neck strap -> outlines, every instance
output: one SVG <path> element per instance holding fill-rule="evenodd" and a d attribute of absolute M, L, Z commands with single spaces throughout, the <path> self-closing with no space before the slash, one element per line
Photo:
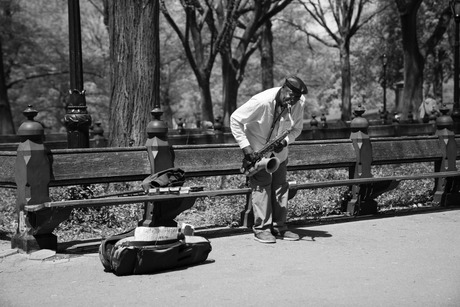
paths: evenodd
<path fill-rule="evenodd" d="M 266 140 L 266 143 L 268 143 L 272 134 L 277 121 L 279 121 L 279 120 L 281 116 L 287 108 L 286 106 L 281 106 L 281 111 L 277 116 L 277 111 L 278 101 L 275 106 L 274 119 L 271 126 L 270 131 Z"/>

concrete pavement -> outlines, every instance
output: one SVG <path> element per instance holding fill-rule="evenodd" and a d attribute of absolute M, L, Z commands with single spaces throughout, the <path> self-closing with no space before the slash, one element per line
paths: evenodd
<path fill-rule="evenodd" d="M 251 233 L 211 238 L 213 250 L 205 264 L 178 270 L 148 275 L 118 277 L 111 273 L 105 272 L 94 248 L 81 254 L 59 254 L 47 260 L 31 260 L 27 255 L 15 253 L 6 257 L 10 243 L 2 240 L 0 246 L 4 253 L 0 261 L 0 306 L 125 306 L 129 305 L 156 306 L 412 306 L 460 306 L 460 209 L 372 219 L 363 219 L 350 222 L 296 227 L 303 240 L 297 242 L 279 241 L 275 244 L 267 245 L 256 242 Z"/>

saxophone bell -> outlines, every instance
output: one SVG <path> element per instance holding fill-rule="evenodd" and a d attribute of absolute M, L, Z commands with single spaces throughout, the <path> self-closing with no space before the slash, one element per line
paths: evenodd
<path fill-rule="evenodd" d="M 254 165 L 254 167 L 248 171 L 247 175 L 248 177 L 252 176 L 262 170 L 264 170 L 268 173 L 274 173 L 278 168 L 280 164 L 280 160 L 276 157 L 266 158 L 264 157 Z"/>

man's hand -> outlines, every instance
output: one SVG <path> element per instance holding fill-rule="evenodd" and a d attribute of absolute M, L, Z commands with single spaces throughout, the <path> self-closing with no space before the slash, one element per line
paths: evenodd
<path fill-rule="evenodd" d="M 283 148 L 287 146 L 287 141 L 284 139 L 280 141 L 275 144 L 274 148 L 274 152 L 277 153 L 281 152 L 283 149 Z"/>
<path fill-rule="evenodd" d="M 254 151 L 251 146 L 247 146 L 242 149 L 244 155 L 244 159 L 250 163 L 251 163 L 256 159 L 256 155 L 255 155 Z"/>

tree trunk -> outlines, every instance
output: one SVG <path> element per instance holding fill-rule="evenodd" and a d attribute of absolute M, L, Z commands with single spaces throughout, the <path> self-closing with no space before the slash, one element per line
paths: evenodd
<path fill-rule="evenodd" d="M 170 106 L 171 104 L 170 91 L 171 93 L 171 82 L 168 77 L 168 80 L 165 80 L 165 78 L 162 78 L 161 87 L 160 89 L 161 93 L 160 95 L 161 99 L 161 108 L 163 112 L 162 116 L 162 120 L 168 124 L 168 127 L 173 127 L 174 125 L 173 112 Z"/>
<path fill-rule="evenodd" d="M 419 58 L 410 52 L 406 51 L 404 53 L 404 80 L 403 103 L 399 107 L 398 112 L 402 113 L 402 118 L 407 119 L 409 113 L 413 113 L 417 110 L 421 103 L 423 98 L 423 58 Z"/>
<path fill-rule="evenodd" d="M 341 95 L 342 101 L 342 111 L 341 120 L 345 122 L 351 120 L 351 112 L 352 114 L 351 105 L 351 81 L 350 58 L 350 51 L 348 43 L 344 43 L 340 49 L 341 74 L 341 79 L 342 91 Z"/>
<path fill-rule="evenodd" d="M 443 86 L 444 74 L 442 64 L 443 58 L 445 53 L 443 50 L 439 50 L 436 55 L 437 55 L 438 59 L 435 63 L 433 69 L 433 94 L 435 98 L 438 102 L 442 104 L 443 102 Z"/>
<path fill-rule="evenodd" d="M 209 77 L 204 77 L 203 81 L 199 82 L 200 91 L 201 99 L 201 120 L 206 121 L 208 121 L 212 123 L 214 122 L 213 107 L 212 100 L 210 83 L 209 82 Z"/>
<path fill-rule="evenodd" d="M 237 81 L 237 71 L 229 62 L 227 57 L 222 57 L 222 67 L 223 89 L 223 108 L 224 112 L 223 117 L 223 122 L 225 126 L 229 126 L 230 118 L 231 114 L 236 110 L 237 102 L 237 96 L 239 85 Z"/>
<path fill-rule="evenodd" d="M 6 79 L 4 73 L 3 60 L 2 43 L 2 39 L 0 36 L 0 135 L 7 134 L 15 134 L 15 130 L 10 106 L 8 98 Z"/>
<path fill-rule="evenodd" d="M 159 99 L 159 77 L 155 73 L 159 55 L 159 48 L 158 43 L 155 39 L 155 34 L 159 32 L 158 25 L 158 1 L 152 0 L 138 0 L 136 1 L 108 1 L 108 10 L 109 28 L 112 90 L 110 106 L 110 134 L 109 141 L 111 146 L 128 146 L 129 144 L 138 145 L 144 144 L 146 139 L 146 127 L 151 118 L 150 112 L 154 106 L 160 106 Z"/>
<path fill-rule="evenodd" d="M 259 47 L 261 58 L 261 72 L 262 88 L 263 90 L 275 87 L 274 86 L 274 76 L 273 69 L 274 63 L 273 48 L 272 44 L 273 40 L 272 28 L 272 24 L 269 19 L 265 24 L 262 33 L 261 43 Z"/>
<path fill-rule="evenodd" d="M 404 56 L 404 87 L 402 104 L 398 108 L 397 112 L 402 113 L 402 119 L 407 119 L 409 113 L 415 113 L 422 102 L 423 96 L 423 81 L 424 59 L 420 52 L 417 36 L 417 13 L 421 0 L 415 0 L 413 1 L 409 1 L 405 6 L 400 4 L 398 8 L 400 12 L 403 50 Z"/>

